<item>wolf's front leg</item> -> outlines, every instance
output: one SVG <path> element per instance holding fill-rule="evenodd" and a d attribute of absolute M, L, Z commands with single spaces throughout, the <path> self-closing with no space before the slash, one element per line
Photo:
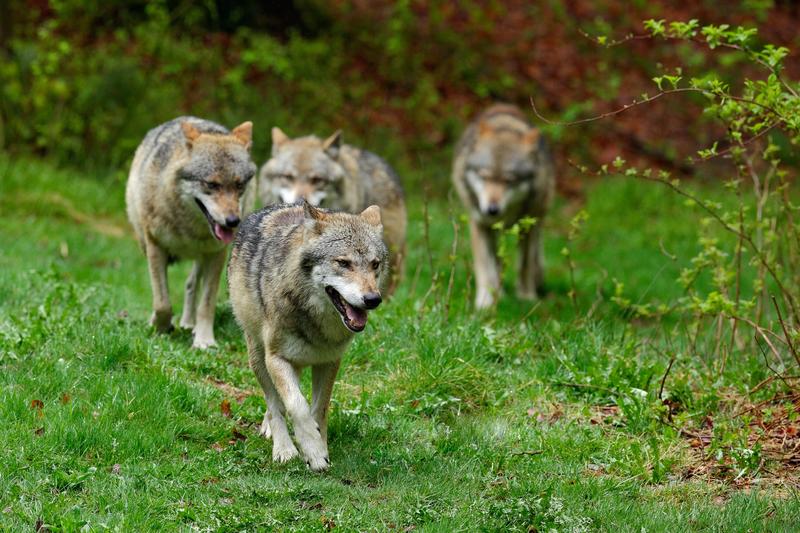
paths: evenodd
<path fill-rule="evenodd" d="M 517 284 L 517 294 L 520 299 L 534 299 L 541 294 L 543 287 L 543 268 L 541 234 L 541 228 L 537 222 L 524 236 L 520 238 L 518 279 Z"/>
<path fill-rule="evenodd" d="M 200 269 L 200 261 L 195 261 L 187 278 L 185 286 L 184 304 L 180 323 L 180 327 L 184 329 L 193 329 L 195 325 L 197 304 L 196 293 L 197 285 Z"/>
<path fill-rule="evenodd" d="M 275 462 L 286 462 L 297 456 L 298 452 L 289 434 L 285 419 L 285 408 L 271 380 L 266 366 L 264 345 L 262 341 L 244 333 L 248 350 L 250 367 L 254 372 L 263 390 L 267 408 L 265 412 L 259 434 L 268 439 L 272 437 L 273 443 L 272 457 Z"/>
<path fill-rule="evenodd" d="M 149 238 L 145 238 L 145 250 L 147 258 L 153 298 L 153 313 L 150 320 L 150 324 L 159 332 L 169 332 L 172 328 L 171 320 L 172 316 L 172 310 L 169 296 L 167 270 L 168 257 L 166 252 Z"/>
<path fill-rule="evenodd" d="M 276 354 L 267 353 L 266 360 L 266 366 L 273 384 L 282 402 L 293 421 L 296 439 L 310 469 L 314 471 L 326 470 L 330 464 L 327 447 L 321 435 L 321 429 L 313 418 L 308 404 L 300 389 L 299 384 L 298 374 L 290 363 Z"/>
<path fill-rule="evenodd" d="M 330 400 L 334 383 L 340 364 L 340 360 L 337 361 L 312 367 L 312 403 L 311 412 L 314 419 L 318 425 L 322 439 L 327 445 L 327 428 Z"/>
<path fill-rule="evenodd" d="M 226 254 L 226 249 L 218 253 L 203 257 L 200 261 L 199 275 L 201 286 L 197 308 L 197 316 L 194 331 L 194 338 L 193 347 L 205 349 L 216 345 L 213 328 L 215 308 L 220 277 Z"/>
<path fill-rule="evenodd" d="M 470 229 L 476 285 L 475 307 L 480 310 L 491 307 L 499 296 L 500 290 L 500 281 L 495 246 L 495 237 L 491 229 L 483 226 L 470 218 Z"/>

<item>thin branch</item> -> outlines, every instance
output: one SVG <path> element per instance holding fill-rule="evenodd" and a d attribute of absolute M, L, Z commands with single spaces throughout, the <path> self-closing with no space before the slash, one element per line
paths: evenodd
<path fill-rule="evenodd" d="M 785 339 L 790 351 L 798 365 L 800 366 L 800 359 L 789 334 L 788 329 L 784 320 L 778 304 L 777 300 L 773 294 L 772 296 L 772 301 L 777 313 L 779 322 L 785 335 Z"/>

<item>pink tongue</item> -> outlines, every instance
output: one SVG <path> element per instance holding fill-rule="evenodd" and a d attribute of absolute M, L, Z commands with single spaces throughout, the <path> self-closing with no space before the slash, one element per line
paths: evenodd
<path fill-rule="evenodd" d="M 214 228 L 215 235 L 218 239 L 226 244 L 230 243 L 234 237 L 234 232 L 232 229 L 224 228 L 216 222 Z"/>
<path fill-rule="evenodd" d="M 347 317 L 350 325 L 358 329 L 365 327 L 367 320 L 367 312 L 364 310 L 356 308 L 352 306 L 348 303 L 344 301 L 345 308 Z"/>

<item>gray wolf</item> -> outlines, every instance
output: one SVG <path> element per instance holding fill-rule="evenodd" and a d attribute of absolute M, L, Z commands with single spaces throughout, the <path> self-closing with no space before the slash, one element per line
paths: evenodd
<path fill-rule="evenodd" d="M 406 226 L 407 222 L 404 195 L 398 175 L 382 158 L 370 152 L 342 143 L 340 131 L 323 140 L 313 135 L 291 139 L 277 127 L 272 129 L 272 156 L 262 167 L 259 174 L 258 193 L 263 206 L 281 202 L 291 204 L 304 199 L 314 206 L 357 213 L 374 204 L 381 208 L 386 243 L 389 249 L 392 280 L 388 292 L 392 293 L 402 274 L 405 250 Z"/>
<path fill-rule="evenodd" d="M 193 347 L 205 348 L 215 345 L 213 322 L 219 280 L 226 254 L 226 245 L 232 241 L 241 216 L 240 198 L 257 169 L 250 157 L 252 122 L 245 122 L 231 131 L 213 122 L 193 117 L 180 117 L 150 130 L 137 150 L 130 171 L 126 189 L 127 214 L 137 239 L 147 258 L 153 298 L 153 311 L 151 323 L 159 333 L 172 329 L 172 312 L 167 281 L 167 264 L 173 260 L 185 258 L 194 259 L 194 265 L 186 282 L 184 304 L 180 326 L 194 331 Z"/>
<path fill-rule="evenodd" d="M 500 222 L 509 227 L 524 217 L 535 217 L 537 221 L 530 230 L 520 235 L 517 293 L 520 298 L 533 299 L 541 291 L 543 283 L 541 232 L 542 223 L 554 195 L 555 177 L 553 161 L 548 145 L 541 132 L 530 124 L 519 108 L 505 104 L 495 104 L 484 111 L 466 128 L 455 150 L 452 174 L 453 184 L 463 204 L 468 210 L 476 285 L 475 307 L 481 310 L 496 304 L 501 288 L 500 271 L 497 254 L 496 230 L 491 227 Z"/>
<path fill-rule="evenodd" d="M 273 441 L 273 461 L 286 462 L 299 454 L 289 435 L 285 418 L 286 412 L 291 418 L 297 443 L 309 467 L 315 471 L 327 469 L 330 464 L 327 445 L 328 409 L 334 382 L 344 352 L 356 333 L 366 328 L 368 311 L 380 305 L 388 271 L 388 251 L 383 240 L 380 208 L 372 205 L 358 215 L 320 210 L 305 202 L 300 206 L 275 205 L 248 215 L 236 236 L 228 266 L 229 293 L 234 314 L 244 333 L 249 355 L 249 362 L 264 392 L 267 406 L 260 433 Z M 312 402 L 310 406 L 299 387 L 300 373 L 306 365 L 312 368 Z"/>

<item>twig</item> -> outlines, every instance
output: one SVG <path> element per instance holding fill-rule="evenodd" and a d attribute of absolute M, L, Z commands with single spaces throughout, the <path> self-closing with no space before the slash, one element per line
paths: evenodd
<path fill-rule="evenodd" d="M 673 355 L 670 360 L 665 372 L 662 378 L 660 383 L 659 392 L 658 396 L 659 400 L 663 401 L 662 397 L 665 384 L 666 380 L 671 369 L 675 361 L 676 357 Z"/>
<path fill-rule="evenodd" d="M 609 393 L 609 394 L 616 395 L 619 393 L 609 388 L 590 384 L 585 384 L 569 382 L 553 381 L 548 382 L 553 385 L 563 386 L 577 388 L 581 388 L 597 390 Z"/>
<path fill-rule="evenodd" d="M 780 308 L 774 295 L 771 296 L 771 297 L 778 316 L 779 323 L 780 323 L 785 336 L 786 343 L 796 362 L 800 365 L 800 358 L 793 344 L 786 325 L 781 313 Z"/>
<path fill-rule="evenodd" d="M 539 455 L 543 453 L 543 450 L 522 450 L 524 451 L 511 452 L 510 455 L 513 456 L 532 456 Z"/>
<path fill-rule="evenodd" d="M 459 236 L 459 225 L 455 219 L 451 217 L 451 220 L 454 232 L 454 236 L 451 251 L 451 265 L 444 305 L 444 317 L 446 321 L 449 317 L 450 303 L 454 282 Z"/>

